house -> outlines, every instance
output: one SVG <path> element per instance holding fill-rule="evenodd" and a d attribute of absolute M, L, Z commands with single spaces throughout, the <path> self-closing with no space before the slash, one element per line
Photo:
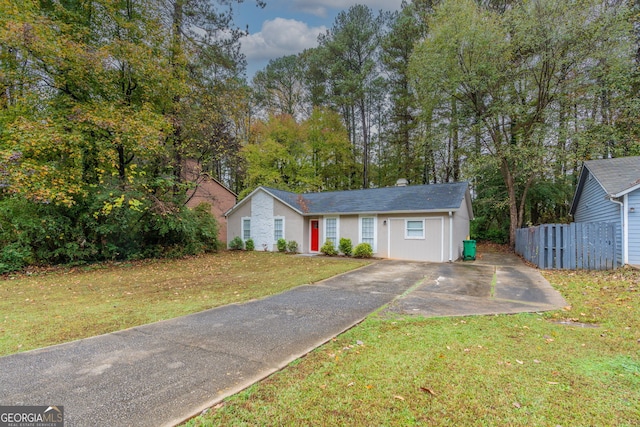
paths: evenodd
<path fill-rule="evenodd" d="M 573 216 L 575 222 L 604 222 L 615 223 L 616 227 L 618 259 L 624 264 L 631 264 L 640 265 L 640 157 L 626 157 L 620 158 L 585 161 L 582 168 L 570 212 Z"/>
<path fill-rule="evenodd" d="M 354 247 L 361 242 L 370 243 L 376 257 L 423 261 L 441 262 L 457 260 L 461 256 L 463 241 L 469 234 L 470 221 L 473 217 L 469 186 L 467 182 L 459 183 L 388 187 L 384 188 L 299 194 L 266 187 L 259 187 L 227 212 L 228 242 L 238 236 L 244 240 L 253 239 L 256 250 L 277 251 L 276 242 L 281 238 L 298 242 L 298 250 L 303 253 L 318 253 L 323 243 L 330 239 L 337 248 L 340 238 L 350 238 Z"/>
<path fill-rule="evenodd" d="M 187 201 L 186 205 L 190 208 L 194 208 L 202 203 L 208 203 L 211 207 L 211 212 L 218 222 L 219 227 L 218 232 L 218 239 L 221 243 L 226 241 L 227 231 L 226 218 L 224 214 L 236 204 L 237 199 L 237 195 L 221 183 L 207 173 L 202 171 L 200 163 L 193 159 L 189 159 L 183 163 L 183 174 L 185 181 L 193 183 L 194 187 L 189 190 L 187 194 Z"/>

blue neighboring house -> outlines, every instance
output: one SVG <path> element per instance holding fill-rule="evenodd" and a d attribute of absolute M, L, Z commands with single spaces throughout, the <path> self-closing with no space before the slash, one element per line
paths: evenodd
<path fill-rule="evenodd" d="M 640 157 L 626 157 L 619 158 L 584 161 L 570 213 L 574 216 L 574 222 L 604 222 L 615 223 L 617 227 L 618 258 L 623 264 L 640 265 Z"/>
<path fill-rule="evenodd" d="M 469 235 L 470 221 L 473 217 L 469 183 L 456 183 L 391 187 L 371 189 L 309 193 L 294 193 L 267 187 L 259 187 L 227 212 L 227 242 L 239 237 L 243 240 L 253 239 L 256 250 L 277 251 L 276 243 L 280 239 L 298 242 L 298 250 L 303 253 L 319 253 L 324 242 L 329 240 L 337 247 L 341 238 L 349 238 L 354 246 L 360 243 L 370 243 L 376 257 L 437 262 L 455 261 L 461 257 L 463 242 Z"/>

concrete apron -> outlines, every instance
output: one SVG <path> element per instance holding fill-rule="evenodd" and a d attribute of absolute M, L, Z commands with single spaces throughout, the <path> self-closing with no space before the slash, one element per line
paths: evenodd
<path fill-rule="evenodd" d="M 64 405 L 66 426 L 148 426 L 175 425 L 273 373 L 356 324 L 381 307 L 399 313 L 440 316 L 547 310 L 565 306 L 564 301 L 536 271 L 520 265 L 501 267 L 487 265 L 486 261 L 448 264 L 432 264 L 392 261 L 384 261 L 311 285 L 307 285 L 264 299 L 226 306 L 191 315 L 91 338 L 0 358 L 0 405 Z"/>
<path fill-rule="evenodd" d="M 387 307 L 386 311 L 396 313 L 418 315 L 427 317 L 505 314 L 546 311 L 557 309 L 567 305 L 566 301 L 550 285 L 538 271 L 526 266 L 517 256 L 510 254 L 484 254 L 476 261 L 468 261 L 451 264 L 442 264 L 427 273 L 423 282 L 409 293 L 396 300 Z"/>

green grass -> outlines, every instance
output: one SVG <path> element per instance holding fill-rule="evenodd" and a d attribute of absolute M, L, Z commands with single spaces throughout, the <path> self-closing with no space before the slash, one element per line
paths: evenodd
<path fill-rule="evenodd" d="M 572 305 L 551 313 L 446 318 L 394 317 L 382 311 L 276 374 L 219 404 L 205 415 L 189 421 L 186 426 L 344 425 L 411 426 L 640 426 L 640 272 L 620 269 L 615 272 L 545 272 L 546 277 Z M 557 321 L 588 323 L 599 326 L 592 328 L 561 325 Z"/>
<path fill-rule="evenodd" d="M 258 252 L 220 252 L 222 253 L 179 260 L 156 260 L 128 263 L 102 264 L 81 268 L 57 269 L 47 272 L 8 277 L 0 281 L 0 356 L 102 334 L 195 312 L 226 304 L 242 302 L 275 294 L 299 285 L 318 281 L 366 264 L 365 261 L 341 258 L 304 257 Z"/>
<path fill-rule="evenodd" d="M 299 425 L 568 426 L 640 426 L 640 272 L 626 269 L 613 272 L 545 272 L 547 278 L 565 297 L 571 306 L 551 313 L 428 319 L 393 315 L 382 311 L 276 374 L 221 403 L 204 416 L 190 421 L 187 426 L 232 425 Z M 194 312 L 221 305 L 259 298 L 305 283 L 311 283 L 364 264 L 357 260 L 317 257 L 307 258 L 257 252 L 227 252 L 182 260 L 163 260 L 101 265 L 10 277 L 0 282 L 0 356 L 108 332 Z M 561 325 L 558 321 L 592 324 L 593 328 Z"/>

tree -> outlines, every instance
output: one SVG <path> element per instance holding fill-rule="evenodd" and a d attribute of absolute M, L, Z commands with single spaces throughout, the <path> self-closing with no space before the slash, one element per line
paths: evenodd
<path fill-rule="evenodd" d="M 315 108 L 309 119 L 303 123 L 308 143 L 312 153 L 313 172 L 319 181 L 318 190 L 328 191 L 349 189 L 358 187 L 358 169 L 350 147 L 350 143 L 346 129 L 341 121 L 339 114 L 327 108 Z"/>
<path fill-rule="evenodd" d="M 253 141 L 242 149 L 241 153 L 246 163 L 246 181 L 249 191 L 259 185 L 266 185 L 290 191 L 305 191 L 334 190 L 352 188 L 357 177 L 357 169 L 351 153 L 349 140 L 346 131 L 337 114 L 330 109 L 314 109 L 310 118 L 298 124 L 293 117 L 287 115 L 273 116 L 266 122 L 257 123 L 253 131 Z"/>
<path fill-rule="evenodd" d="M 326 67 L 324 74 L 328 88 L 327 92 L 330 100 L 341 112 L 355 150 L 359 148 L 362 156 L 362 185 L 365 189 L 369 186 L 370 140 L 371 136 L 370 127 L 371 104 L 367 101 L 372 95 L 373 83 L 380 72 L 377 65 L 380 41 L 386 17 L 381 13 L 376 17 L 366 5 L 354 5 L 346 12 L 339 13 L 331 29 L 319 36 L 319 54 L 314 57 Z"/>
<path fill-rule="evenodd" d="M 182 156 L 210 157 L 212 163 L 236 149 L 232 131 L 234 109 L 223 104 L 235 96 L 239 105 L 247 92 L 236 80 L 244 65 L 237 40 L 243 32 L 233 27 L 231 1 L 213 2 L 206 0 L 176 0 L 166 4 L 153 0 L 28 0 L 24 1 L 0 0 L 0 169 L 2 173 L 0 195 L 1 220 L 12 224 L 1 232 L 0 246 L 19 246 L 26 259 L 48 262 L 159 255 L 175 244 L 190 253 L 212 245 L 200 245 L 193 227 L 212 229 L 209 219 L 184 209 L 185 191 L 179 172 Z M 24 224 L 12 223 L 16 211 L 34 212 L 50 223 L 65 225 L 60 239 L 48 240 L 39 220 L 23 216 Z"/>
<path fill-rule="evenodd" d="M 259 185 L 266 185 L 292 191 L 298 191 L 313 190 L 319 187 L 318 179 L 314 173 L 312 162 L 312 154 L 303 128 L 297 124 L 293 117 L 287 115 L 273 116 L 266 122 L 257 124 L 253 132 L 254 141 L 242 148 L 241 152 L 246 164 L 246 183 L 251 190 Z"/>
<path fill-rule="evenodd" d="M 451 121 L 455 118 L 454 108 L 465 110 L 469 129 L 473 126 L 479 131 L 483 154 L 495 157 L 507 191 L 510 222 L 510 244 L 515 244 L 515 230 L 523 224 L 527 197 L 536 177 L 550 173 L 548 149 L 553 140 L 553 116 L 564 94 L 592 87 L 593 68 L 599 63 L 593 59 L 599 55 L 618 55 L 617 40 L 600 37 L 612 17 L 595 2 L 580 0 L 560 3 L 548 0 L 533 0 L 511 5 L 501 12 L 484 9 L 470 0 L 448 0 L 438 7 L 430 23 L 430 36 L 417 46 L 411 61 L 411 72 L 425 109 L 434 114 L 436 119 Z M 478 163 L 485 162 L 482 156 L 473 160 Z"/>
<path fill-rule="evenodd" d="M 298 56 L 294 55 L 290 55 L 275 59 L 270 60 L 265 69 L 257 72 L 253 79 L 253 85 L 259 104 L 266 109 L 267 113 L 273 115 L 286 114 L 296 117 L 305 117 L 305 101 L 306 97 L 301 65 Z"/>
<path fill-rule="evenodd" d="M 427 29 L 422 18 L 424 13 L 432 9 L 431 1 L 406 4 L 404 1 L 402 10 L 394 15 L 389 33 L 383 38 L 381 59 L 389 76 L 387 82 L 391 105 L 390 112 L 390 125 L 385 134 L 386 141 L 391 147 L 391 154 L 379 160 L 388 163 L 388 168 L 399 174 L 396 179 L 402 177 L 414 183 L 422 182 L 427 183 L 422 178 L 421 157 L 418 146 L 419 110 L 418 101 L 410 85 L 409 68 L 409 63 L 414 46 L 418 41 L 426 35 Z"/>

